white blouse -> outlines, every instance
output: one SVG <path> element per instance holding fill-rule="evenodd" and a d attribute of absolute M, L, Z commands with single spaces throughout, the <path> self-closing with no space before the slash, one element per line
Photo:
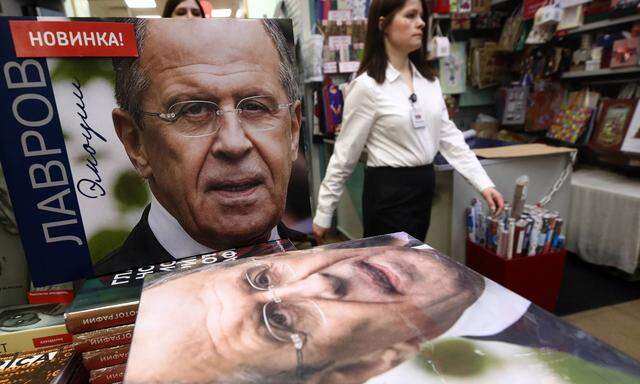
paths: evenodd
<path fill-rule="evenodd" d="M 446 106 L 438 80 L 430 81 L 425 78 L 412 66 L 414 91 L 417 97 L 415 107 L 422 115 L 427 127 L 418 129 L 414 128 L 411 118 L 412 106 L 409 99 L 411 92 L 397 70 L 388 63 L 384 84 L 379 84 L 366 73 L 360 74 L 350 85 L 345 101 L 342 129 L 336 140 L 333 154 L 329 162 L 325 177 L 320 187 L 314 223 L 323 227 L 330 227 L 332 216 L 337 206 L 346 181 L 352 172 L 364 147 L 368 151 L 367 167 L 414 167 L 430 164 L 438 152 L 479 191 L 483 190 L 494 185 L 465 141 L 462 133 L 449 118 Z"/>

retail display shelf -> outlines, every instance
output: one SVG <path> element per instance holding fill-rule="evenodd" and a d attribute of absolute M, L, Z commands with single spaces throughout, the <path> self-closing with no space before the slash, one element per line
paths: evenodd
<path fill-rule="evenodd" d="M 640 66 L 635 66 L 633 67 L 614 69 L 607 68 L 603 69 L 588 71 L 572 71 L 563 73 L 562 76 L 563 79 L 570 79 L 590 77 L 594 77 L 614 75 L 625 74 L 640 73 Z"/>
<path fill-rule="evenodd" d="M 452 14 L 434 14 L 431 16 L 435 19 L 450 19 L 452 18 Z M 459 17 L 462 18 L 466 16 L 473 18 L 477 16 L 477 14 L 475 13 L 458 13 Z"/>
<path fill-rule="evenodd" d="M 633 22 L 640 21 L 640 14 L 636 14 L 614 19 L 607 19 L 591 23 L 584 24 L 583 26 L 574 29 L 558 32 L 557 35 L 559 37 L 581 33 L 606 28 L 612 26 Z"/>

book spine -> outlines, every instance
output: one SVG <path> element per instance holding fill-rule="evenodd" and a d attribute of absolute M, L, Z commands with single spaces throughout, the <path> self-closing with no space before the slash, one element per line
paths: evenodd
<path fill-rule="evenodd" d="M 70 334 L 75 334 L 135 323 L 135 319 L 138 311 L 139 301 L 135 300 L 121 305 L 113 305 L 89 310 L 65 313 L 65 323 Z"/>
<path fill-rule="evenodd" d="M 509 218 L 508 221 L 508 235 L 506 254 L 506 258 L 509 260 L 513 258 L 513 254 L 515 239 L 515 219 L 513 218 Z"/>
<path fill-rule="evenodd" d="M 86 352 L 82 354 L 82 360 L 85 367 L 90 370 L 95 370 L 121 364 L 126 363 L 128 357 L 130 345 L 119 346 L 110 348 L 97 350 Z"/>
<path fill-rule="evenodd" d="M 36 348 L 57 346 L 72 343 L 72 337 L 67 331 L 64 324 L 60 325 L 21 331 L 10 332 L 0 335 L 0 353 L 11 353 L 32 350 Z"/>
<path fill-rule="evenodd" d="M 126 364 L 122 364 L 113 366 L 90 371 L 89 383 L 94 384 L 112 384 L 123 381 L 124 377 L 125 370 Z"/>
<path fill-rule="evenodd" d="M 73 335 L 73 341 L 75 349 L 80 352 L 84 352 L 130 344 L 132 339 L 134 326 L 133 324 L 103 329 L 95 331 L 77 334 Z"/>

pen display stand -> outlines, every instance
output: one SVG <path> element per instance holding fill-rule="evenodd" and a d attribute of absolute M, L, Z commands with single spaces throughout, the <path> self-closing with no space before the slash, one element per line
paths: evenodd
<path fill-rule="evenodd" d="M 508 260 L 499 256 L 494 252 L 466 239 L 466 265 L 477 272 L 526 298 L 541 307 L 552 312 L 556 306 L 561 285 L 566 255 L 566 248 L 551 251 L 531 256 L 513 258 Z"/>

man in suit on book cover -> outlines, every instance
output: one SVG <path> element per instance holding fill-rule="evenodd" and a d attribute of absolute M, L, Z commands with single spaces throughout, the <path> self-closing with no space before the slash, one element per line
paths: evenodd
<path fill-rule="evenodd" d="M 117 134 L 138 174 L 147 181 L 153 196 L 141 219 L 121 247 L 107 256 L 94 267 L 96 275 L 218 250 L 247 245 L 293 235 L 281 223 L 293 164 L 297 157 L 301 118 L 301 111 L 292 53 L 280 25 L 274 20 L 233 20 L 196 20 L 187 22 L 176 20 L 138 20 L 134 22 L 138 38 L 139 58 L 114 58 L 116 74 L 116 98 L 119 106 L 112 114 Z"/>
<path fill-rule="evenodd" d="M 232 383 L 236 384 L 333 383 L 437 383 L 453 381 L 469 383 L 524 382 L 585 383 L 584 377 L 595 377 L 594 382 L 637 383 L 640 376 L 640 363 L 567 324 L 518 295 L 424 245 L 419 249 L 378 245 L 402 242 L 388 237 L 360 240 L 279 255 L 233 261 L 193 270 L 151 275 L 145 279 L 124 383 Z M 525 368 L 537 367 L 533 375 Z"/>
<path fill-rule="evenodd" d="M 372 247 L 349 249 L 315 249 L 221 264 L 213 268 L 206 267 L 194 272 L 167 274 L 146 280 L 141 299 L 125 382 L 133 383 L 360 383 L 391 368 L 417 353 L 421 344 L 451 330 L 467 308 L 478 299 L 484 288 L 483 278 L 432 251 L 398 247 Z"/>

